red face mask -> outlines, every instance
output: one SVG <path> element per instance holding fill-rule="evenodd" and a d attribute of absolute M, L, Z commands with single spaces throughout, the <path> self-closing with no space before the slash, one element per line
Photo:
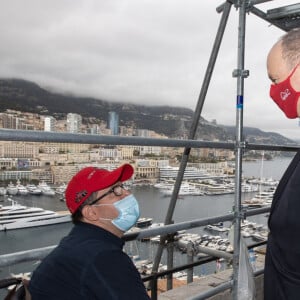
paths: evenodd
<path fill-rule="evenodd" d="M 270 88 L 270 96 L 279 107 L 285 114 L 287 118 L 293 119 L 298 117 L 297 108 L 297 106 L 298 100 L 300 96 L 300 92 L 295 91 L 291 85 L 290 77 L 291 79 L 291 77 L 294 73 L 299 65 L 297 65 L 292 71 L 290 75 L 283 81 L 277 84 L 272 84 Z"/>

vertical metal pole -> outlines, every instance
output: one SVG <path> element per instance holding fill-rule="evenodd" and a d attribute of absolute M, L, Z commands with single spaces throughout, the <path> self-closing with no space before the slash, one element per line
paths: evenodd
<path fill-rule="evenodd" d="M 238 275 L 239 265 L 240 238 L 241 215 L 241 199 L 242 153 L 244 147 L 243 134 L 243 118 L 244 84 L 244 78 L 248 76 L 248 71 L 244 70 L 245 41 L 246 5 L 249 0 L 239 0 L 239 14 L 238 37 L 238 51 L 237 70 L 233 71 L 233 76 L 237 77 L 236 122 L 236 156 L 235 161 L 236 165 L 235 172 L 235 201 L 234 210 L 235 214 L 234 239 L 233 270 L 233 299 L 238 300 L 238 291 L 237 286 L 239 274 Z"/>
<path fill-rule="evenodd" d="M 167 245 L 167 269 L 169 270 L 173 268 L 174 249 L 174 247 L 173 238 L 171 243 L 170 241 Z M 168 274 L 167 277 L 167 290 L 171 290 L 173 287 L 173 274 Z"/>
<path fill-rule="evenodd" d="M 197 129 L 203 106 L 214 67 L 220 47 L 232 4 L 227 1 L 224 6 L 222 17 L 219 26 L 209 61 L 206 71 L 203 83 L 201 89 L 196 108 L 193 120 L 189 134 L 189 139 L 194 139 Z M 180 187 L 188 160 L 191 148 L 186 147 L 183 154 L 179 170 L 170 202 L 165 220 L 165 224 L 171 224 L 175 208 Z M 165 236 L 161 236 L 161 241 L 157 249 L 156 256 L 153 265 L 152 271 L 155 272 L 157 271 L 161 258 L 166 238 Z"/>
<path fill-rule="evenodd" d="M 187 262 L 188 264 L 193 262 L 194 254 L 193 243 L 191 242 L 189 242 L 187 246 Z M 187 271 L 187 283 L 189 283 L 193 282 L 193 268 L 189 268 Z"/>

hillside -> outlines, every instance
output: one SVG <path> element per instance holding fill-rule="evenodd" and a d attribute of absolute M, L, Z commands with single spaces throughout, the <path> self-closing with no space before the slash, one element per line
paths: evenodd
<path fill-rule="evenodd" d="M 82 116 L 85 123 L 97 120 L 107 121 L 108 111 L 116 111 L 119 115 L 120 125 L 143 129 L 149 129 L 168 136 L 177 138 L 186 136 L 188 134 L 194 112 L 190 109 L 180 107 L 160 106 L 149 106 L 124 103 L 109 102 L 99 99 L 84 97 L 79 97 L 54 93 L 42 88 L 35 83 L 19 79 L 0 79 L 0 94 L 1 112 L 10 109 L 47 115 L 51 115 L 58 119 L 64 119 L 67 113 L 77 113 Z M 203 140 L 218 140 L 223 141 L 234 140 L 235 134 L 235 128 L 232 126 L 223 126 L 212 124 L 201 118 L 199 127 L 197 133 L 197 138 Z M 250 142 L 254 142 L 258 141 L 270 144 L 283 144 L 292 143 L 294 142 L 276 133 L 268 132 L 264 132 L 256 128 L 244 128 L 245 138 Z"/>

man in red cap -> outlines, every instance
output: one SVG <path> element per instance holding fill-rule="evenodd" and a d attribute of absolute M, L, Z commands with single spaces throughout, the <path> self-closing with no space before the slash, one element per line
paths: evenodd
<path fill-rule="evenodd" d="M 270 231 L 268 239 L 266 258 L 265 262 L 264 285 L 264 300 L 296 300 L 300 299 L 300 243 L 299 239 L 300 223 L 300 151 L 298 151 L 282 178 L 276 190 L 272 204 L 268 223 Z M 270 96 L 286 116 L 288 118 L 294 119 L 300 116 L 300 28 L 297 28 L 287 33 L 273 46 L 268 55 L 267 64 L 268 73 L 269 77 L 273 83 L 270 89 Z"/>
<path fill-rule="evenodd" d="M 30 282 L 29 289 L 33 300 L 38 299 L 48 300 L 85 299 L 149 299 L 145 287 L 137 270 L 131 260 L 122 250 L 124 243 L 121 238 L 125 231 L 134 226 L 139 217 L 139 207 L 134 195 L 124 188 L 122 182 L 130 179 L 133 174 L 133 169 L 131 165 L 126 164 L 112 171 L 90 167 L 85 168 L 78 172 L 70 181 L 65 192 L 66 203 L 71 213 L 74 226 L 71 231 L 49 255 L 45 258 L 34 272 Z"/>

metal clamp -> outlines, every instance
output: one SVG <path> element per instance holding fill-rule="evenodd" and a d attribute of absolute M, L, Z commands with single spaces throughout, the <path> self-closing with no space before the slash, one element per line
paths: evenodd
<path fill-rule="evenodd" d="M 249 75 L 250 74 L 249 70 L 235 69 L 234 71 L 233 69 L 232 76 L 234 77 L 238 77 L 247 78 Z"/>

